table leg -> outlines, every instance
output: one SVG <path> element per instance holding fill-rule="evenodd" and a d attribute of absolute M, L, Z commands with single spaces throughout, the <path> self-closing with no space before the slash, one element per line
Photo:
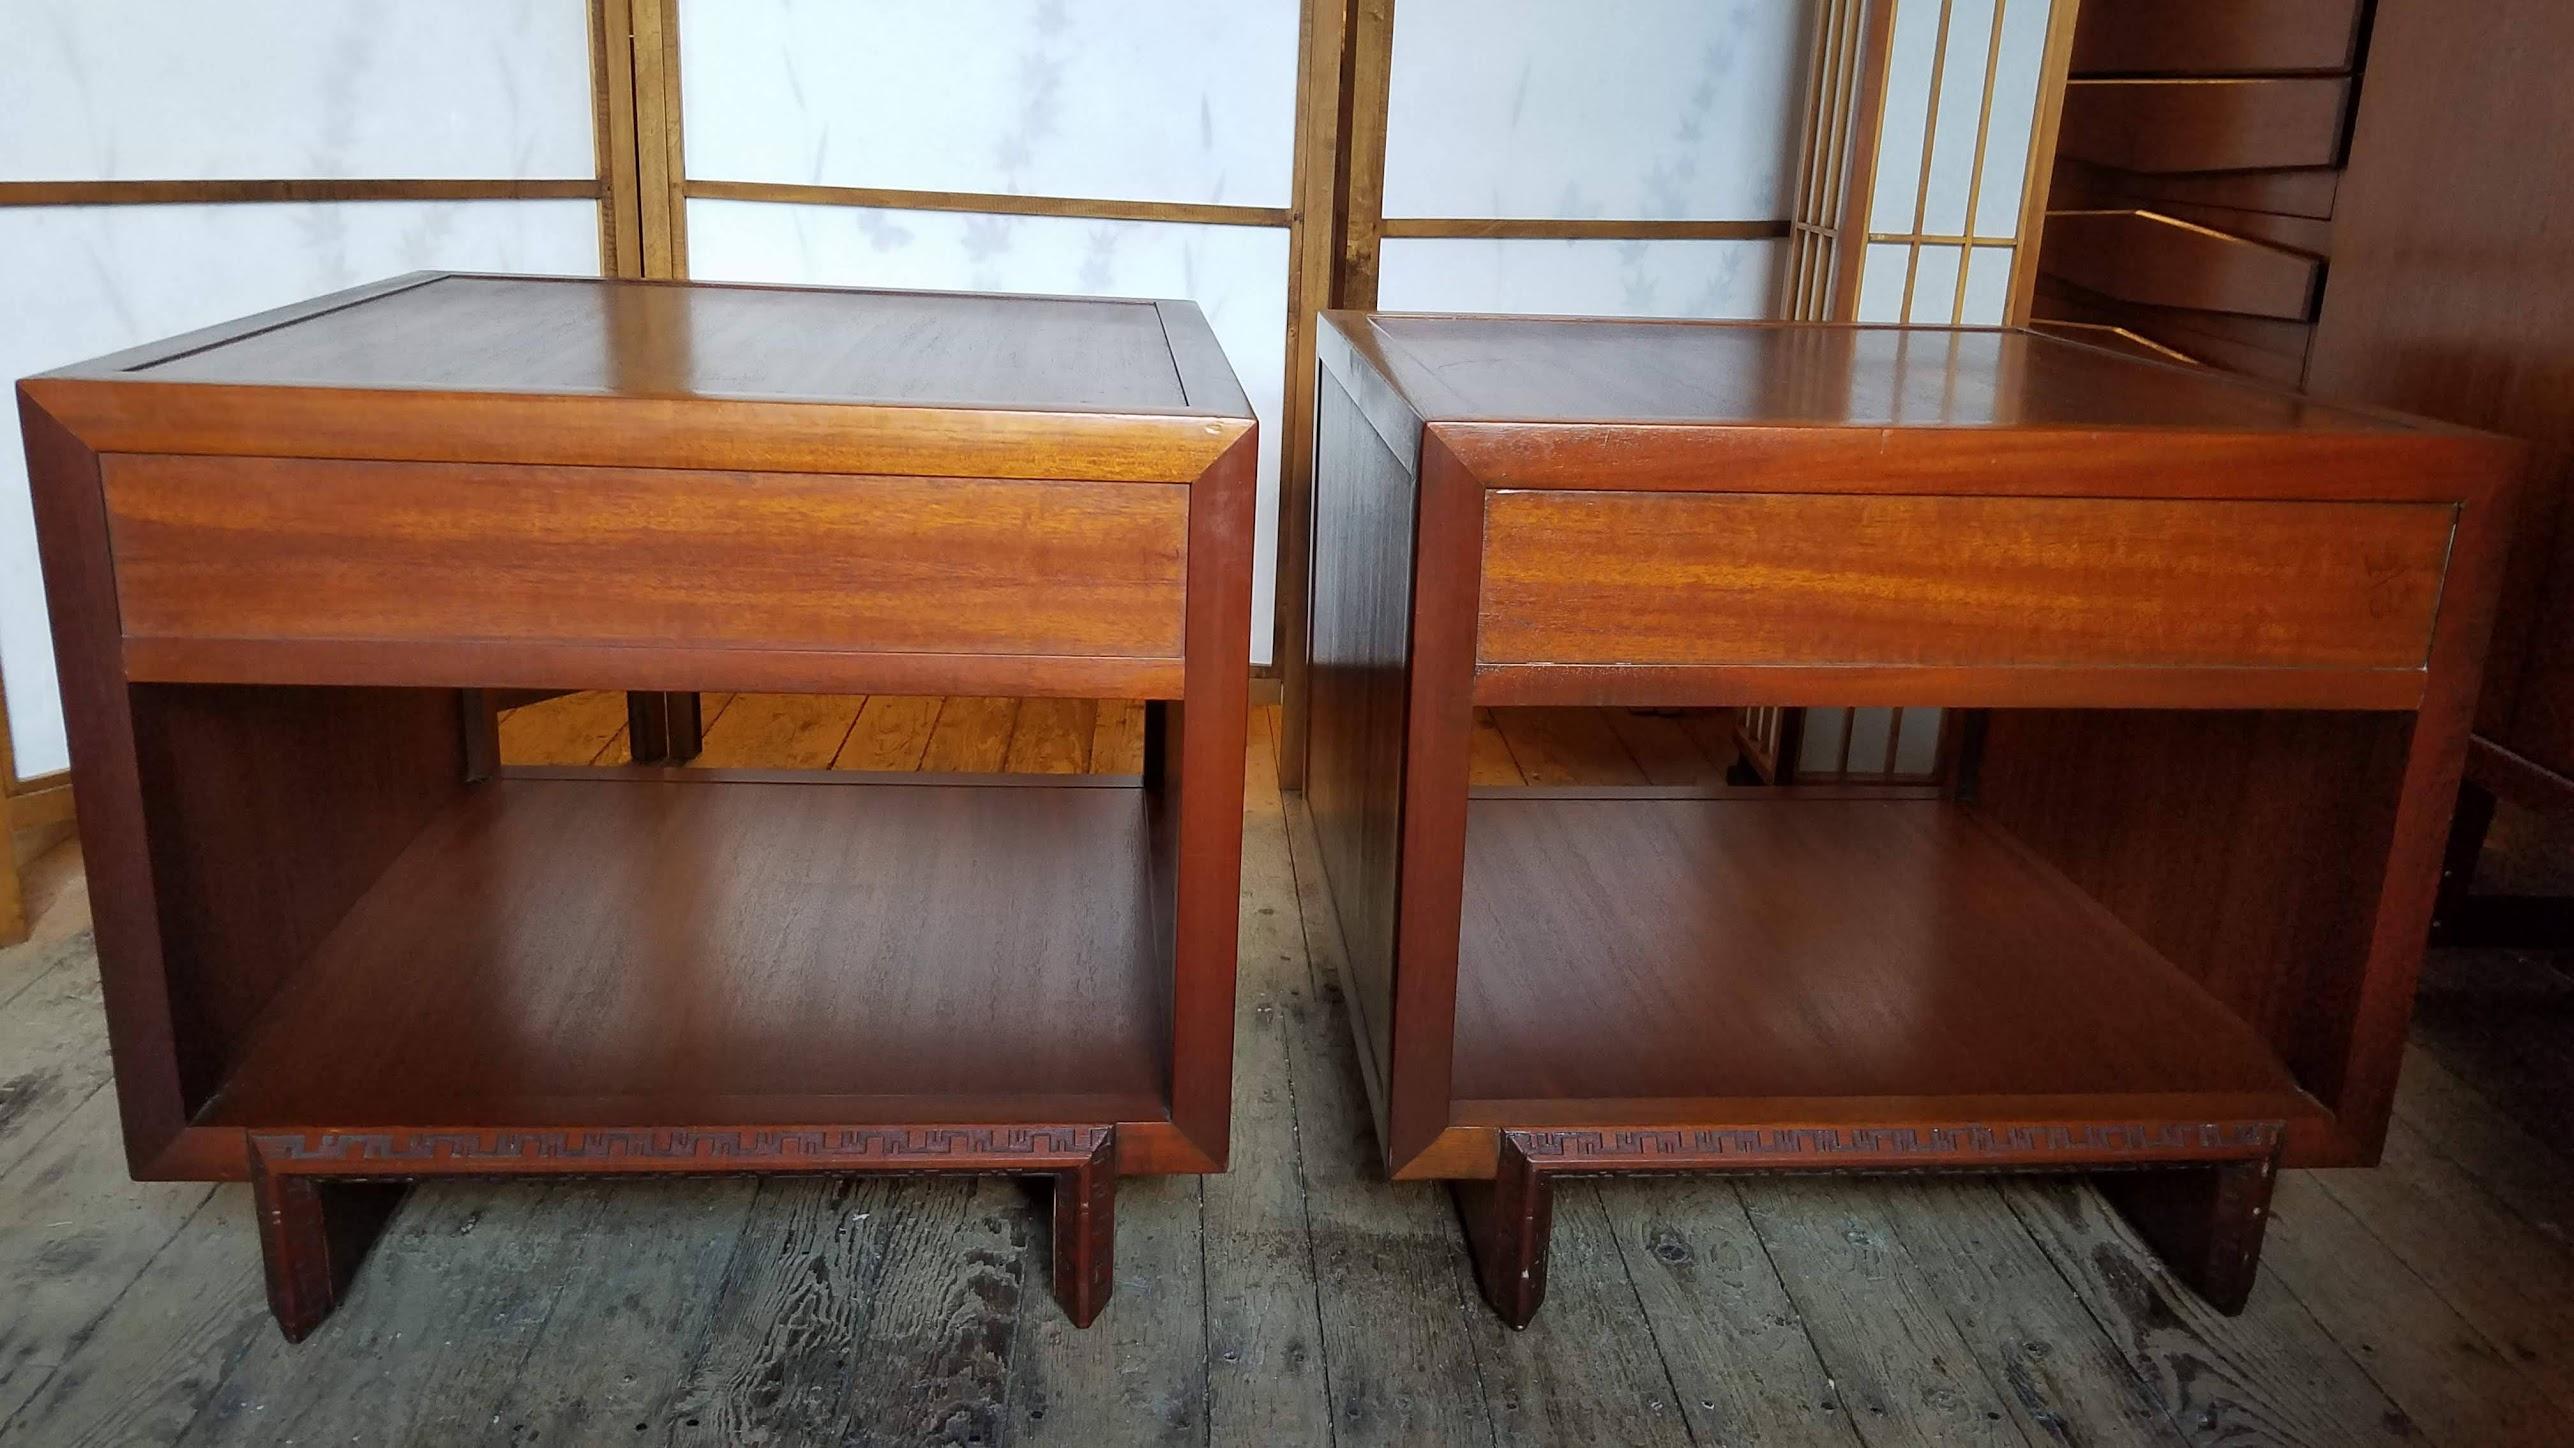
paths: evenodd
<path fill-rule="evenodd" d="M 300 1342 L 332 1312 L 347 1289 L 360 1262 L 409 1188 L 405 1182 L 341 1181 L 272 1172 L 254 1153 L 251 1174 L 270 1307 L 287 1341 Z"/>
<path fill-rule="evenodd" d="M 1088 1327 L 1108 1300 L 1114 1285 L 1114 1211 L 1117 1176 L 1112 1136 L 1105 1136 L 1088 1161 L 1055 1174 L 1052 1213 L 1053 1248 L 1052 1283 L 1059 1303 L 1075 1327 Z"/>
<path fill-rule="evenodd" d="M 636 692 L 628 694 L 630 752 L 633 763 L 681 765 L 694 758 L 702 750 L 703 732 L 699 693 Z"/>
<path fill-rule="evenodd" d="M 2243 1311 L 2255 1281 L 2277 1167 L 2275 1156 L 2252 1161 L 2177 1170 L 2145 1170 L 2102 1173 L 2094 1179 L 2103 1196 L 2186 1285 L 2219 1311 L 2232 1316 Z"/>
<path fill-rule="evenodd" d="M 1464 1180 L 1451 1183 L 1481 1289 L 1488 1304 L 1515 1330 L 1527 1327 L 1544 1300 L 1552 1213 L 1552 1186 L 1506 1134 L 1501 1141 L 1499 1172 L 1492 1180 Z"/>

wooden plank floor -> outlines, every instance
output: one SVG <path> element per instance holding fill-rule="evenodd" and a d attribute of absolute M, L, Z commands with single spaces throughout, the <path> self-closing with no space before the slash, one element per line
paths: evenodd
<path fill-rule="evenodd" d="M 414 1192 L 338 1314 L 301 1347 L 284 1344 L 266 1318 L 244 1189 L 125 1179 L 75 861 L 58 851 L 34 872 L 38 938 L 0 955 L 0 1440 L 13 1444 L 243 1443 L 1785 1444 L 2565 1444 L 2574 1415 L 2574 1170 L 2563 1153 L 2574 1095 L 2574 981 L 2563 962 L 2489 952 L 2434 961 L 2384 1168 L 2289 1176 L 2249 1312 L 2219 1318 L 2178 1287 L 2082 1184 L 2056 1179 L 1578 1182 L 1560 1193 L 1551 1301 L 1528 1332 L 1507 1332 L 1477 1301 L 1450 1205 L 1439 1188 L 1381 1182 L 1336 988 L 1337 952 L 1304 829 L 1275 790 L 1273 710 L 1256 712 L 1249 765 L 1234 1171 L 1222 1177 L 1136 1180 L 1121 1190 L 1118 1295 L 1092 1331 L 1071 1330 L 1045 1291 L 1042 1207 L 1011 1181 L 825 1180 L 433 1185 Z M 708 761 L 907 768 L 1134 769 L 1139 718 L 1115 705 L 710 696 Z M 1722 767 L 1722 732 L 1646 715 L 1504 711 L 1478 722 L 1477 771 L 1488 780 L 1689 778 Z M 572 695 L 512 715 L 507 752 L 527 761 L 622 758 L 620 702 Z"/>

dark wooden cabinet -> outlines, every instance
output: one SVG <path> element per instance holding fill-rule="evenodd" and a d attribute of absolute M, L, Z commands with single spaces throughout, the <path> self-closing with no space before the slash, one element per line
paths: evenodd
<path fill-rule="evenodd" d="M 2241 1305 L 2275 1167 L 2369 1162 L 2381 1143 L 2496 589 L 2517 447 L 2486 435 L 2327 406 L 2262 386 L 2022 332 L 1329 315 L 1322 331 L 1307 802 L 1351 967 L 1348 1001 L 1389 1170 L 1457 1182 L 1487 1297 L 1524 1323 L 1542 1296 L 1549 1181 L 1591 1172 L 2121 1168 L 2103 1188 L 2212 1301 Z M 1470 789 L 1472 712 L 1483 705 L 1943 706 L 1973 711 L 1956 771 L 1941 785 Z"/>
<path fill-rule="evenodd" d="M 2480 704 L 2441 935 L 2452 942 L 2574 941 L 2574 901 L 2476 898 L 2468 887 L 2496 794 L 2556 814 L 2574 813 L 2574 531 L 2563 520 L 2574 447 L 2565 356 L 2574 339 L 2574 288 L 2566 283 L 2573 120 L 2557 64 L 2574 37 L 2574 9 L 2551 0 L 2087 0 L 2079 19 L 2042 260 L 2037 324 L 2516 437 L 2533 445 L 2486 683 Z"/>
<path fill-rule="evenodd" d="M 445 1174 L 972 1171 L 1054 1178 L 1057 1293 L 1083 1324 L 1107 1297 L 1116 1175 L 1219 1170 L 1226 1159 L 1254 485 L 1252 413 L 1193 305 L 419 274 L 49 374 L 20 384 L 128 1155 L 140 1177 L 252 1181 L 277 1318 L 296 1337 L 324 1316 L 399 1180 Z M 560 687 L 1069 695 L 1148 700 L 1146 776 L 1133 780 L 496 768 L 484 690 Z"/>
<path fill-rule="evenodd" d="M 2562 82 L 2562 59 L 2574 42 L 2574 8 L 2546 0 L 2378 0 L 2367 78 L 2335 219 L 2332 268 L 2308 376 L 2311 389 L 2496 430 L 2531 442 L 2533 457 L 2470 772 L 2481 786 L 2557 812 L 2574 812 L 2574 529 L 2568 529 L 2566 501 L 2574 467 L 2574 245 L 2574 104 Z M 2574 925 L 2559 920 L 2558 939 L 2574 939 Z"/>

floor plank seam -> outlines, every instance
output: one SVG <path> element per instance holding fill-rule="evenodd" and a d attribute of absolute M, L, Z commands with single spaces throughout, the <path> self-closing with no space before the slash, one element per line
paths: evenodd
<path fill-rule="evenodd" d="M 80 957 L 80 952 L 66 951 L 63 958 L 27 979 L 5 996 L 0 996 L 0 1011 L 4 1011 L 22 996 L 39 984 L 50 979 Z M 7 947 L 0 954 L 13 954 L 19 951 L 34 952 L 48 948 L 53 942 L 40 942 L 31 940 L 15 946 Z"/>
<path fill-rule="evenodd" d="M 2035 1230 L 2012 1205 L 2000 1178 L 1982 1183 L 1984 1195 L 2032 1242 L 2040 1259 L 2045 1261 L 2061 1286 L 2069 1294 L 2125 1366 L 2131 1379 L 2138 1384 L 2145 1400 L 2152 1404 L 2180 1441 L 2188 1443 L 2197 1441 L 2171 1402 L 2166 1402 L 2154 1383 L 2120 1347 L 2110 1325 L 2097 1312 Z"/>
<path fill-rule="evenodd" d="M 2530 1128 L 2509 1107 L 2456 1068 L 2436 1045 L 2415 1035 L 2412 1039 L 2483 1113 L 2507 1125 L 2522 1139 L 2522 1147 L 2540 1152 L 2557 1175 L 2574 1175 L 2574 1155 L 2545 1134 Z M 2404 1095 L 2399 1088 L 2395 1116 L 2412 1127 L 2431 1152 L 2458 1169 L 2462 1176 L 2483 1185 L 2473 1166 L 2443 1147 L 2446 1139 L 2404 1109 Z M 2544 1223 L 2531 1223 L 2544 1234 L 2561 1241 L 2556 1230 Z M 2526 1215 L 2505 1202 L 2512 1215 L 2528 1221 Z"/>
<path fill-rule="evenodd" d="M 153 1267 L 186 1230 L 187 1225 L 212 1204 L 220 1189 L 216 1184 L 207 1183 L 203 1193 L 185 1213 L 179 1215 L 169 1234 L 158 1243 L 137 1269 L 72 1336 L 72 1346 L 26 1393 L 22 1400 L 0 1424 L 0 1442 L 7 1442 L 20 1417 L 42 1400 L 45 1392 L 91 1341 L 119 1304 L 150 1276 Z M 96 1089 L 111 1089 L 106 1084 Z"/>
<path fill-rule="evenodd" d="M 1651 1313 L 1645 1305 L 1625 1236 L 1615 1215 L 1608 1211 L 1605 1199 L 1600 1196 L 1600 1182 L 1589 1183 L 1597 1207 L 1618 1255 L 1620 1266 L 1639 1320 L 1644 1326 L 1647 1339 L 1652 1344 L 1672 1397 L 1673 1408 L 1687 1440 L 1694 1446 L 1701 1442 L 1693 1424 L 1669 1357 Z"/>
<path fill-rule="evenodd" d="M 1208 1448 L 1215 1448 L 1213 1380 L 1214 1336 L 1212 1327 L 1213 1291 L 1207 1260 L 1207 1228 L 1204 1174 L 1192 1177 L 1196 1217 L 1199 1262 L 1200 1346 L 1197 1356 L 1201 1432 L 1201 1442 Z"/>
<path fill-rule="evenodd" d="M 2354 1220 L 2362 1231 L 2451 1312 L 2463 1328 L 2499 1360 L 2526 1374 L 2523 1358 L 2508 1344 L 2498 1342 L 2472 1309 L 2473 1304 L 2459 1301 L 2435 1281 L 2423 1274 L 2399 1243 L 2388 1238 L 2362 1206 L 2346 1199 L 2328 1182 L 2335 1173 L 2324 1170 L 2306 1172 L 2307 1179 Z M 2368 1360 L 2353 1352 L 2283 1279 L 2277 1284 L 2293 1298 L 2327 1339 L 2349 1356 L 2391 1402 L 2400 1402 L 2393 1390 L 2370 1369 Z M 2499 1215 L 2519 1216 L 2472 1175 L 2460 1171 L 2460 1182 L 2468 1189 L 2484 1195 Z M 2542 1382 L 2537 1385 L 2551 1398 L 2557 1396 Z"/>
<path fill-rule="evenodd" d="M 1286 1049 L 1279 1054 L 1289 1110 L 1292 1165 L 1299 1195 L 1298 1212 L 1304 1240 L 1312 1318 L 1316 1328 L 1316 1359 L 1323 1384 L 1327 1448 L 1338 1448 L 1338 1416 L 1328 1335 L 1321 1330 L 1324 1318 L 1321 1284 L 1321 1262 L 1315 1239 L 1312 1198 L 1304 1153 L 1304 1104 L 1294 1067 L 1294 1050 Z M 1290 1031 L 1313 1026 L 1303 1003 L 1286 1015 L 1283 1023 Z M 1297 920 L 1297 938 L 1303 947 L 1305 936 L 1301 909 Z M 1279 808 L 1283 843 L 1287 826 L 1283 800 Z M 1312 967 L 1309 948 L 1304 962 L 1309 979 Z M 1288 851 L 1291 884 L 1293 877 L 1293 851 Z"/>
<path fill-rule="evenodd" d="M 1972 1348 L 1976 1335 L 1976 1325 L 1971 1319 L 1960 1316 L 1954 1295 L 1939 1291 L 1935 1297 L 1942 1313 L 1960 1339 Z M 1998 1380 L 1980 1355 L 1970 1352 L 1970 1360 L 1996 1400 L 2006 1404 L 2020 1400 L 2008 1380 Z M 1889 1230 L 1908 1258 L 1913 1256 L 1914 1246 L 1906 1237 L 1900 1214 L 1889 1212 L 1887 1218 Z M 2171 1427 L 2178 1441 L 2186 1443 L 2188 1438 L 2166 1408 L 2147 1391 L 2147 1401 L 2153 1402 L 2163 1421 Z M 2015 1215 L 2010 1215 L 2013 1227 L 2029 1236 L 2033 1246 L 2044 1256 L 2044 1248 Z M 2121 1362 L 2126 1368 L 2129 1378 L 2142 1387 L 2146 1386 L 2142 1377 L 2122 1353 Z M 1892 1184 L 1881 1182 L 1879 1188 L 1880 1194 L 1892 1189 Z M 2114 1349 L 2115 1345 L 2103 1329 L 2102 1340 Z M 2057 1424 L 2059 1433 L 2067 1425 Z M 2008 1214 L 2007 1203 L 2001 1207 Z M 2022 1436 L 2027 1437 L 2026 1430 L 2022 1429 Z"/>
<path fill-rule="evenodd" d="M 1725 1184 L 1735 1203 L 1735 1214 L 1761 1253 L 1763 1262 L 1797 1316 L 1797 1326 L 1826 1388 L 1826 1410 L 1838 1414 L 1853 1440 L 1863 1441 L 1832 1364 L 1814 1339 L 1811 1323 L 1805 1304 L 1799 1301 L 1786 1276 L 1780 1269 L 1771 1245 L 1761 1232 L 1742 1196 L 1743 1183 L 1729 1180 Z"/>

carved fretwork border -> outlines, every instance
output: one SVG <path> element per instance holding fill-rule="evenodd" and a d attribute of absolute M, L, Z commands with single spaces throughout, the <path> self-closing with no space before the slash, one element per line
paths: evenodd
<path fill-rule="evenodd" d="M 251 1146 L 262 1167 L 271 1173 L 341 1177 L 430 1175 L 603 1174 L 876 1171 L 1034 1173 L 1078 1168 L 1113 1150 L 1114 1127 L 1096 1125 L 1013 1124 L 969 1126 L 677 1127 L 251 1132 Z"/>
<path fill-rule="evenodd" d="M 1843 1171 L 1930 1169 L 1963 1170 L 2211 1163 L 2266 1159 L 2277 1153 L 2285 1125 L 2280 1121 L 1965 1124 L 1950 1126 L 1841 1126 L 1510 1129 L 1502 1135 L 1535 1169 L 1552 1172 L 1788 1170 Z"/>

